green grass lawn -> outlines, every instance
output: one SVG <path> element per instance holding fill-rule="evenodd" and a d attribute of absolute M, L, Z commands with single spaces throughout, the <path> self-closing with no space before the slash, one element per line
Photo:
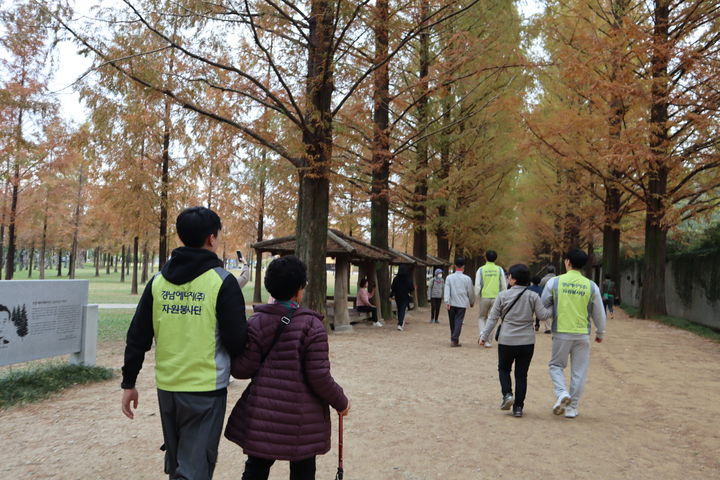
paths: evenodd
<path fill-rule="evenodd" d="M 715 341 L 720 342 L 720 332 L 709 327 L 702 325 L 683 319 L 665 315 L 661 316 L 655 316 L 650 320 L 658 321 L 669 326 L 686 330 L 702 337 L 710 339 Z M 638 318 L 639 313 L 639 309 L 626 304 L 622 304 L 622 307 L 629 316 Z"/>
<path fill-rule="evenodd" d="M 89 279 L 89 304 L 127 304 L 136 305 L 141 295 L 130 294 L 131 285 L 130 276 L 126 275 L 125 282 L 120 282 L 120 273 L 113 272 L 106 274 L 104 269 L 100 270 L 100 275 L 96 278 L 94 266 L 88 264 L 76 271 L 76 279 Z M 124 340 L 127 329 L 135 309 L 103 309 L 99 310 L 98 338 L 99 342 L 115 341 Z M 252 281 L 242 289 L 246 303 L 251 303 L 253 297 L 254 281 Z M 46 270 L 46 280 L 67 279 L 67 270 L 63 269 L 65 274 L 58 278 L 56 270 Z M 334 292 L 334 272 L 327 272 L 328 295 L 332 296 Z M 353 272 L 350 283 L 350 295 L 356 295 L 357 272 Z M 20 280 L 27 279 L 27 270 L 16 272 L 15 279 Z M 263 287 L 262 292 L 262 301 L 267 301 L 269 295 Z M 38 273 L 36 269 L 30 279 L 38 279 Z M 139 285 L 138 289 L 141 294 L 145 285 Z M 229 270 L 235 275 L 239 274 L 239 270 Z"/>

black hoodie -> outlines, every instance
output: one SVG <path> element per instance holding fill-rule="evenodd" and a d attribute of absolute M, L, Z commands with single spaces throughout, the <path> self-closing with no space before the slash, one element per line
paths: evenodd
<path fill-rule="evenodd" d="M 124 359 L 122 388 L 134 388 L 137 376 L 142 367 L 145 353 L 151 348 L 154 335 L 153 326 L 153 307 L 152 286 L 153 278 L 147 284 L 139 302 L 134 316 L 128 329 Z M 219 291 L 216 307 L 218 327 L 222 344 L 232 358 L 242 353 L 246 342 L 247 327 L 244 298 L 236 278 L 232 275 L 228 275 L 223 282 Z M 211 269 L 224 266 L 215 253 L 201 248 L 180 247 L 172 251 L 170 259 L 166 262 L 161 271 L 164 278 L 174 284 L 179 285 L 187 283 Z"/>

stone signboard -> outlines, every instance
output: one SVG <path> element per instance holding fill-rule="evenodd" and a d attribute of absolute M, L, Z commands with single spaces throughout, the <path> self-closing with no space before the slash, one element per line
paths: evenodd
<path fill-rule="evenodd" d="M 83 348 L 83 323 L 87 310 L 89 281 L 85 280 L 10 281 L 0 281 L 0 365 L 5 365 L 54 356 L 80 352 Z"/>

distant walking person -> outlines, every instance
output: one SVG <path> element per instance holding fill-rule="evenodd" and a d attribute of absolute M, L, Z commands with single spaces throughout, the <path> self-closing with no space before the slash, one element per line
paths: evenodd
<path fill-rule="evenodd" d="M 502 268 L 494 263 L 497 258 L 497 253 L 493 250 L 488 250 L 485 255 L 487 262 L 477 270 L 475 277 L 475 293 L 479 298 L 479 310 L 478 325 L 479 329 L 478 342 L 479 343 L 480 333 L 484 330 L 489 312 L 493 305 L 496 298 L 500 292 L 507 289 L 507 285 L 506 274 Z M 483 344 L 489 348 L 492 346 L 491 340 L 489 339 Z"/>
<path fill-rule="evenodd" d="M 543 290 L 548 281 L 556 276 L 555 274 L 556 270 L 554 266 L 552 265 L 548 265 L 546 269 L 547 273 L 541 279 L 539 284 L 541 291 Z"/>
<path fill-rule="evenodd" d="M 467 309 L 472 307 L 475 302 L 475 295 L 471 278 L 464 274 L 465 259 L 458 257 L 455 261 L 455 272 L 447 277 L 444 294 L 444 298 L 448 311 L 449 320 L 451 335 L 451 347 L 460 347 L 461 345 L 459 341 L 465 314 Z"/>
<path fill-rule="evenodd" d="M 583 392 L 587 377 L 587 371 L 589 367 L 591 318 L 596 327 L 596 343 L 602 342 L 606 321 L 605 313 L 599 288 L 596 284 L 582 275 L 580 270 L 587 262 L 587 254 L 578 248 L 571 248 L 566 255 L 564 261 L 567 273 L 553 278 L 548 281 L 542 295 L 542 302 L 545 307 L 554 309 L 552 326 L 553 336 L 552 357 L 549 363 L 549 371 L 554 387 L 556 401 L 553 407 L 553 413 L 557 415 L 565 414 L 565 418 L 575 418 L 578 414 L 578 404 Z M 571 363 L 571 376 L 570 391 L 566 387 L 564 372 L 569 358 Z"/>
<path fill-rule="evenodd" d="M 134 418 L 133 408 L 137 408 L 139 396 L 135 384 L 147 351 L 155 345 L 155 375 L 165 451 L 165 471 L 171 479 L 208 480 L 212 478 L 218 451 L 219 439 L 225 414 L 227 393 L 232 358 L 242 353 L 246 344 L 247 328 L 244 299 L 237 280 L 222 267 L 223 263 L 215 253 L 219 245 L 221 222 L 216 213 L 204 207 L 194 207 L 183 210 L 177 217 L 176 230 L 184 246 L 174 250 L 160 272 L 147 283 L 128 330 L 122 372 L 122 412 L 130 419 Z"/>
<path fill-rule="evenodd" d="M 393 280 L 391 286 L 390 298 L 395 300 L 397 308 L 398 319 L 397 330 L 403 331 L 405 314 L 409 306 L 410 300 L 411 299 L 410 295 L 414 290 L 414 285 L 407 265 L 400 265 L 397 274 Z"/>
<path fill-rule="evenodd" d="M 603 282 L 602 283 L 602 296 L 604 305 L 606 309 L 606 314 L 609 313 L 611 319 L 615 318 L 614 317 L 614 305 L 616 294 L 616 287 L 615 283 L 612 279 L 611 274 L 606 274 Z"/>
<path fill-rule="evenodd" d="M 531 280 L 531 284 L 527 289 L 535 293 L 540 297 L 543 289 L 539 285 L 541 280 L 539 276 L 533 276 Z M 547 319 L 536 316 L 535 319 L 535 331 L 539 330 L 540 323 L 541 319 L 545 328 L 544 333 L 547 334 L 551 333 L 551 330 L 547 323 Z"/>
<path fill-rule="evenodd" d="M 535 335 L 533 328 L 533 317 L 545 319 L 552 314 L 543 307 L 539 296 L 528 287 L 530 272 L 526 265 L 518 264 L 510 267 L 508 281 L 512 288 L 500 292 L 490 312 L 487 323 L 480 337 L 481 345 L 488 341 L 498 319 L 502 321 L 498 329 L 498 370 L 502 396 L 501 409 L 508 410 L 512 405 L 514 417 L 522 417 L 527 387 L 527 375 L 534 351 Z M 511 377 L 513 362 L 515 367 L 515 395 L 513 396 Z"/>
<path fill-rule="evenodd" d="M 443 270 L 439 268 L 434 271 L 435 274 L 428 284 L 428 297 L 431 303 L 431 316 L 430 323 L 439 323 L 439 313 L 444 294 L 444 290 L 445 282 L 443 278 Z"/>

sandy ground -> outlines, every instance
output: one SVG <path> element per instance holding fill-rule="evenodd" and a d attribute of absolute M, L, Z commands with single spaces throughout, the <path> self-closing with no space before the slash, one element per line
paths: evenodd
<path fill-rule="evenodd" d="M 609 324 L 605 343 L 593 344 L 589 379 L 578 418 L 572 420 L 554 416 L 550 411 L 554 399 L 546 365 L 550 355 L 551 335 L 538 334 L 535 355 L 529 374 L 529 387 L 524 419 L 513 418 L 499 408 L 500 396 L 496 370 L 497 350 L 477 347 L 476 311 L 469 312 L 462 338 L 463 348 L 449 348 L 449 330 L 445 312 L 440 325 L 427 324 L 427 310 L 412 312 L 405 333 L 391 328 L 356 327 L 354 334 L 330 336 L 333 374 L 354 403 L 345 423 L 345 479 L 379 480 L 560 478 L 567 479 L 720 479 L 720 345 L 653 322 L 629 319 L 620 312 Z M 44 402 L 0 412 L 0 479 L 162 479 L 161 433 L 152 374 L 152 359 L 149 355 L 139 383 L 140 407 L 133 422 L 121 416 L 119 380 L 72 389 Z M 238 447 L 222 438 L 215 479 L 240 479 L 245 458 Z M 97 363 L 115 367 L 122 365 L 122 343 L 102 344 Z M 337 463 L 337 448 L 318 459 L 318 479 L 334 479 Z M 247 382 L 235 381 L 228 390 L 230 407 L 240 395 Z M 288 479 L 287 463 L 274 466 L 270 479 Z"/>

